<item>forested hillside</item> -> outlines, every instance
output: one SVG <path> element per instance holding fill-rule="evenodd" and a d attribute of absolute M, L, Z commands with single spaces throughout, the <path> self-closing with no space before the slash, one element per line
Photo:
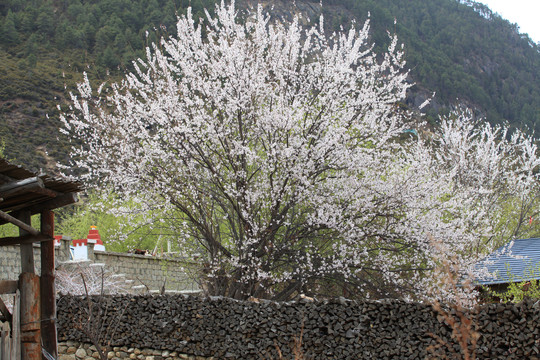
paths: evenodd
<path fill-rule="evenodd" d="M 196 16 L 203 17 L 203 8 L 212 8 L 215 0 L 5 0 L 0 5 L 0 144 L 4 142 L 6 157 L 34 169 L 52 165 L 67 156 L 68 140 L 60 135 L 57 104 L 66 105 L 67 91 L 82 79 L 82 72 L 86 71 L 95 83 L 117 79 L 133 60 L 144 55 L 145 46 L 163 36 L 174 34 L 176 18 L 190 3 Z M 408 106 L 416 106 L 435 91 L 436 95 L 428 114 L 433 122 L 438 114 L 459 103 L 475 108 L 493 123 L 508 121 L 514 126 L 540 130 L 540 48 L 526 36 L 519 34 L 517 27 L 495 15 L 482 5 L 453 0 L 325 0 L 322 5 L 328 30 L 349 26 L 352 18 L 361 24 L 370 16 L 375 49 L 386 47 L 388 40 L 387 31 L 397 33 L 405 48 L 407 63 L 411 71 L 411 80 L 416 83 L 408 98 Z M 319 1 L 296 1 L 296 5 L 289 1 L 264 1 L 266 8 L 282 17 L 300 11 L 316 19 L 320 13 Z M 246 0 L 239 3 L 239 8 L 246 7 Z"/>

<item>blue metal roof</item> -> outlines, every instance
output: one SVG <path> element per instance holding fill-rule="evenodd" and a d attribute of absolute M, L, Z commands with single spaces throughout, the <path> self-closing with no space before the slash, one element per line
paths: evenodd
<path fill-rule="evenodd" d="M 533 238 L 529 239 L 524 239 L 514 240 L 498 249 L 475 265 L 475 270 L 480 271 L 485 268 L 492 275 L 488 276 L 478 277 L 474 280 L 477 284 L 486 285 L 519 282 L 536 279 L 540 279 L 540 238 Z"/>

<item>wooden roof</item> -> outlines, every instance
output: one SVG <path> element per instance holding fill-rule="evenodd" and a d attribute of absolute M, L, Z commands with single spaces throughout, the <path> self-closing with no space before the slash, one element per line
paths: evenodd
<path fill-rule="evenodd" d="M 0 158 L 0 211 L 7 213 L 15 213 L 22 210 L 35 214 L 45 210 L 52 210 L 60 207 L 65 206 L 77 201 L 76 193 L 82 190 L 82 186 L 80 183 L 51 177 L 43 174 L 36 174 L 22 167 L 11 164 L 4 159 Z M 0 226 L 8 221 L 0 219 Z"/>

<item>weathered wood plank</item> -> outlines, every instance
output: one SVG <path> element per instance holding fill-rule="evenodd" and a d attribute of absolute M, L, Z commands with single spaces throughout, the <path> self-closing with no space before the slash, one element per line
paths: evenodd
<path fill-rule="evenodd" d="M 30 225 L 21 220 L 14 217 L 0 210 L 0 218 L 1 218 L 8 222 L 13 224 L 30 234 L 34 235 L 38 235 L 39 231 L 35 229 Z"/>
<path fill-rule="evenodd" d="M 46 201 L 35 204 L 29 205 L 22 205 L 19 207 L 17 207 L 17 210 L 25 210 L 29 211 L 31 215 L 37 214 L 43 211 L 48 210 L 53 210 L 57 208 L 72 204 L 78 202 L 78 197 L 77 193 L 65 193 L 57 195 L 55 198 Z M 0 217 L 0 226 L 9 222 L 4 219 Z M 15 212 L 15 209 L 11 210 Z"/>
<path fill-rule="evenodd" d="M 41 326 L 40 295 L 40 283 L 39 276 L 33 273 L 23 272 L 19 277 L 20 301 L 20 317 L 21 355 L 23 359 L 34 360 L 41 360 Z"/>
<path fill-rule="evenodd" d="M 0 299 L 0 312 L 9 323 L 13 322 L 12 321 L 12 315 L 7 308 L 7 307 L 1 298 Z"/>
<path fill-rule="evenodd" d="M 14 298 L 13 313 L 12 332 L 11 355 L 11 359 L 17 359 L 15 360 L 21 359 L 21 354 L 20 331 L 20 293 L 18 289 Z"/>
<path fill-rule="evenodd" d="M 46 210 L 53 210 L 57 208 L 72 204 L 78 202 L 78 197 L 77 193 L 66 193 L 61 195 L 60 195 L 55 198 L 45 202 L 33 206 L 27 209 L 32 214 L 36 214 Z"/>
<path fill-rule="evenodd" d="M 57 340 L 56 315 L 55 266 L 55 251 L 54 242 L 45 242 L 41 244 L 41 281 L 40 285 L 41 297 L 41 312 L 42 326 L 41 331 L 42 341 L 42 345 L 45 351 L 57 359 Z M 41 212 L 41 232 L 45 235 L 52 237 L 54 236 L 54 213 L 49 210 Z"/>
<path fill-rule="evenodd" d="M 18 288 L 18 281 L 14 280 L 0 280 L 0 294 L 14 294 Z"/>
<path fill-rule="evenodd" d="M 10 327 L 8 323 L 3 323 L 1 327 L 0 328 L 1 335 L 0 344 L 0 359 L 4 359 L 9 360 L 10 358 L 11 346 Z"/>
<path fill-rule="evenodd" d="M 34 259 L 33 250 L 33 245 L 30 243 L 23 243 L 20 245 L 21 265 L 21 269 L 22 273 L 35 273 Z M 30 212 L 26 211 L 21 211 L 18 217 L 20 221 L 27 224 L 31 224 L 31 217 Z M 19 228 L 19 234 L 22 238 L 22 236 L 28 235 L 28 232 L 22 228 Z M 35 236 L 40 233 L 38 232 L 36 234 L 31 234 Z"/>
<path fill-rule="evenodd" d="M 39 236 L 30 235 L 14 237 L 8 237 L 0 238 L 0 247 L 2 246 L 6 246 L 20 244 L 30 244 L 40 242 L 45 242 L 52 241 L 55 239 L 53 238 L 42 234 L 38 235 Z"/>
<path fill-rule="evenodd" d="M 16 196 L 23 193 L 27 192 L 31 192 L 37 189 L 41 189 L 45 188 L 43 181 L 38 177 L 33 177 L 20 180 L 16 180 L 6 184 L 0 186 L 0 195 L 5 199 Z"/>

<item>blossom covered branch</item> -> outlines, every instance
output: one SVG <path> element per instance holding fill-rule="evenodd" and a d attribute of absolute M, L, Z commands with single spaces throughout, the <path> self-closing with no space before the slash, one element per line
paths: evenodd
<path fill-rule="evenodd" d="M 286 299 L 298 293 L 329 293 L 344 289 L 354 296 L 406 296 L 421 292 L 431 283 L 428 270 L 436 264 L 437 253 L 430 239 L 441 240 L 451 251 L 468 259 L 476 243 L 494 236 L 497 208 L 508 195 L 517 190 L 526 198 L 537 190 L 536 170 L 539 164 L 533 141 L 518 132 L 507 141 L 505 130 L 486 125 L 477 129 L 466 112 L 443 120 L 435 135 L 403 138 L 403 132 L 412 127 L 412 116 L 396 107 L 410 86 L 396 36 L 392 36 L 388 51 L 378 58 L 368 41 L 369 24 L 327 37 L 321 26 L 302 29 L 297 18 L 289 25 L 273 22 L 260 8 L 241 22 L 233 4 L 216 6 L 216 15 L 196 24 L 190 12 L 178 19 L 178 35 L 148 49 L 146 60 L 137 60 L 134 73 L 128 73 L 120 84 L 113 84 L 108 94 L 93 93 L 87 78 L 79 87 L 79 95 L 72 95 L 73 110 L 63 116 L 66 133 L 85 142 L 73 149 L 74 165 L 86 171 L 82 178 L 94 184 L 111 186 L 121 195 L 158 203 L 174 212 L 182 226 L 177 239 L 205 251 L 208 292 L 242 299 L 251 296 Z"/>

